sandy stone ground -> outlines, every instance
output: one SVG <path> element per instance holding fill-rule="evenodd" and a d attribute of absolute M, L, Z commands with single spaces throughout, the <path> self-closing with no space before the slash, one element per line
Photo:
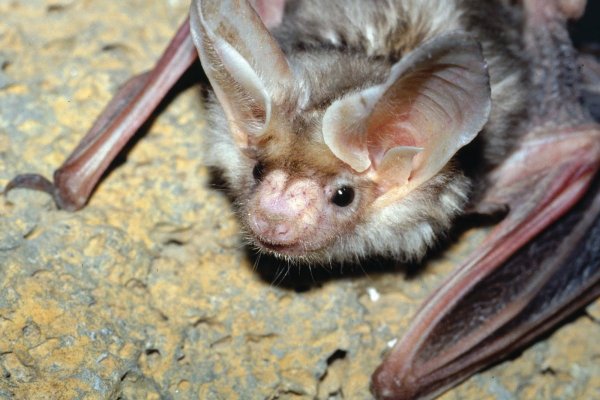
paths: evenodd
<path fill-rule="evenodd" d="M 15 191 L 0 201 L 0 399 L 369 399 L 369 376 L 380 361 L 388 342 L 403 333 L 419 304 L 482 236 L 483 232 L 469 231 L 447 252 L 412 275 L 401 267 L 383 272 L 368 265 L 343 270 L 285 268 L 247 255 L 227 197 L 211 187 L 211 177 L 202 164 L 204 117 L 200 85 L 188 85 L 165 106 L 120 163 L 104 178 L 86 209 L 73 213 L 57 210 L 47 195 L 25 190 Z M 152 65 L 187 12 L 188 0 L 0 0 L 0 188 L 20 172 L 37 172 L 48 176 L 59 166 L 122 82 Z M 522 353 L 474 377 L 441 397 L 445 399 L 600 399 L 600 302 L 596 302 Z M 379 300 L 368 293 L 379 292 Z"/>

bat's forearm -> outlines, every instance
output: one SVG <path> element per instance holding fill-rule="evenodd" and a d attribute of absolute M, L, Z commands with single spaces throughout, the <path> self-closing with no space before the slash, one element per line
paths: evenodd
<path fill-rule="evenodd" d="M 600 176 L 596 176 L 594 186 L 575 207 L 507 260 L 461 293 L 467 280 L 462 275 L 470 270 L 457 271 L 428 301 L 400 344 L 374 374 L 373 388 L 382 398 L 399 399 L 430 398 L 451 387 L 493 362 L 499 361 L 554 327 L 563 319 L 600 295 Z"/>
<path fill-rule="evenodd" d="M 5 192 L 18 187 L 22 187 L 45 191 L 52 195 L 58 207 L 72 211 L 80 209 L 85 205 L 101 177 L 117 155 L 131 138 L 147 120 L 162 100 L 183 74 L 198 57 L 190 37 L 189 23 L 186 19 L 153 69 L 130 79 L 117 93 L 66 161 L 55 171 L 53 183 L 38 175 L 30 174 L 18 176 L 7 185 Z"/>

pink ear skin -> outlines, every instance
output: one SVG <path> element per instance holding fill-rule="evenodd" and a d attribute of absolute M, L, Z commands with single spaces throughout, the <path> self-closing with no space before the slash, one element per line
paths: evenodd
<path fill-rule="evenodd" d="M 389 77 L 383 84 L 343 97 L 332 104 L 326 112 L 323 121 L 324 141 L 337 157 L 359 173 L 368 172 L 374 181 L 386 186 L 385 191 L 397 189 L 406 194 L 431 178 L 443 168 L 459 149 L 473 140 L 487 122 L 491 106 L 491 97 L 487 67 L 478 43 L 464 32 L 455 32 L 438 37 L 425 43 L 406 55 L 392 67 Z"/>
<path fill-rule="evenodd" d="M 416 156 L 423 151 L 423 148 L 406 146 L 398 146 L 390 149 L 386 153 L 377 169 L 377 176 L 381 178 L 378 185 L 381 191 L 385 193 L 395 187 L 399 187 L 406 186 L 411 178 L 411 174 L 414 168 L 413 161 Z"/>
<path fill-rule="evenodd" d="M 260 17 L 263 22 L 267 28 L 271 29 L 276 27 L 281 24 L 283 17 L 285 6 L 285 0 L 252 0 L 252 6 Z"/>
<path fill-rule="evenodd" d="M 231 131 L 237 144 L 242 150 L 248 147 L 250 142 L 263 134 L 269 125 L 272 113 L 272 99 L 281 89 L 292 85 L 292 75 L 286 58 L 279 46 L 250 4 L 245 0 L 194 0 L 190 10 L 190 30 L 204 70 L 227 117 Z M 259 1 L 254 4 L 272 24 L 277 14 L 274 4 L 267 7 L 265 1 Z M 282 8 L 284 3 L 280 1 Z"/>

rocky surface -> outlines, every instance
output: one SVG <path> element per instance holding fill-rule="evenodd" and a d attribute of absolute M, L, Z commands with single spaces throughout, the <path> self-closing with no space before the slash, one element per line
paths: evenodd
<path fill-rule="evenodd" d="M 401 268 L 381 274 L 367 266 L 341 274 L 320 268 L 309 271 L 268 265 L 267 260 L 254 260 L 245 251 L 226 196 L 210 188 L 211 177 L 202 164 L 202 132 L 205 128 L 199 86 L 185 88 L 168 104 L 118 166 L 108 174 L 85 209 L 73 214 L 56 209 L 47 195 L 19 189 L 0 201 L 0 398 L 50 399 L 369 399 L 368 379 L 390 340 L 402 332 L 421 301 L 439 283 L 483 232 L 469 232 L 443 258 L 431 262 L 415 276 Z M 130 0 L 114 2 L 87 0 L 0 0 L 0 189 L 17 173 L 34 171 L 48 176 L 64 159 L 117 88 L 128 77 L 151 66 L 186 13 L 188 0 Z M 599 301 L 515 358 L 477 375 L 445 395 L 443 399 L 600 399 L 600 305 Z"/>

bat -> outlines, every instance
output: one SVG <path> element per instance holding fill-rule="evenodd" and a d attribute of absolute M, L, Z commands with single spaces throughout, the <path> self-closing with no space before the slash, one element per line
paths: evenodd
<path fill-rule="evenodd" d="M 66 162 L 55 172 L 54 183 L 35 175 L 18 176 L 5 188 L 28 187 L 51 192 L 59 207 L 74 210 L 83 207 L 107 166 L 198 55 L 213 90 L 209 98 L 208 164 L 221 169 L 235 199 L 234 207 L 255 248 L 295 262 L 359 261 L 371 256 L 386 256 L 402 261 L 420 259 L 472 202 L 476 210 L 511 210 L 476 252 L 426 303 L 408 332 L 375 373 L 372 388 L 377 398 L 415 398 L 435 395 L 540 334 L 570 312 L 598 296 L 598 227 L 597 183 L 588 192 L 600 158 L 598 130 L 578 101 L 576 56 L 569 44 L 563 22 L 582 13 L 584 2 L 526 0 L 521 8 L 504 2 L 438 1 L 327 2 L 312 0 L 290 2 L 193 1 L 189 21 L 184 23 L 154 69 L 126 83 Z M 535 246 L 550 242 L 557 243 L 539 257 Z M 568 266 L 572 259 L 582 260 L 579 269 Z"/>

